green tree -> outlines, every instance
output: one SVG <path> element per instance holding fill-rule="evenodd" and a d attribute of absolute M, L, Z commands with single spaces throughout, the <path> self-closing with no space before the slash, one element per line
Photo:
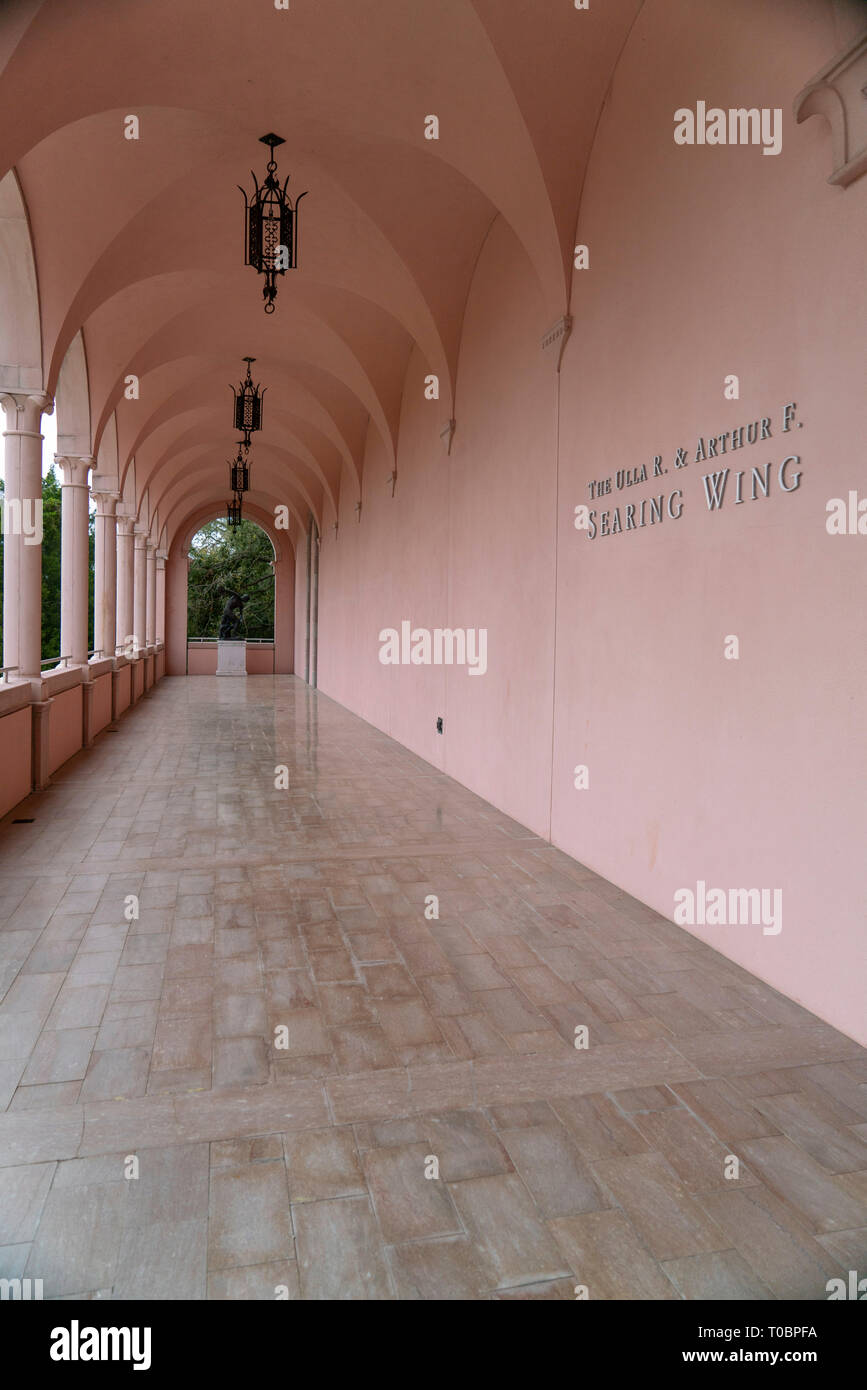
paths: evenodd
<path fill-rule="evenodd" d="M 250 639 L 274 639 L 274 580 L 270 562 L 274 559 L 272 546 L 266 534 L 255 523 L 245 520 L 237 527 L 230 527 L 224 519 L 207 523 L 195 536 L 191 544 L 188 595 L 188 636 L 193 637 L 217 637 L 228 590 L 249 595 L 242 622 L 242 635 Z"/>
<path fill-rule="evenodd" d="M 42 656 L 44 660 L 62 655 L 60 644 L 61 545 L 61 486 L 52 464 L 43 479 L 42 608 Z"/>

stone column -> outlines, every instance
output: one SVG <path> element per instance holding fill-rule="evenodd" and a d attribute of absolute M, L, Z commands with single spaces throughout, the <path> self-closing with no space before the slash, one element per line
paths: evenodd
<path fill-rule="evenodd" d="M 305 598 L 306 616 L 305 639 L 305 666 L 304 679 L 309 685 L 310 679 L 311 622 L 311 587 L 312 565 L 312 542 L 313 518 L 311 513 L 309 518 L 306 537 L 306 587 Z"/>
<path fill-rule="evenodd" d="M 133 544 L 134 518 L 119 515 L 116 519 L 117 533 L 117 593 L 116 616 L 116 645 L 127 651 L 127 644 L 133 633 L 133 604 L 134 548 Z"/>
<path fill-rule="evenodd" d="M 146 598 L 146 643 L 147 647 L 154 647 L 156 640 L 156 547 L 152 541 L 146 541 L 146 581 L 147 585 Z"/>
<path fill-rule="evenodd" d="M 91 494 L 96 504 L 95 536 L 94 619 L 94 647 L 104 656 L 113 657 L 117 643 L 117 542 L 116 509 L 119 493 L 96 491 Z"/>
<path fill-rule="evenodd" d="M 320 551 L 321 539 L 318 528 L 314 522 L 312 556 L 313 569 L 312 578 L 311 623 L 311 651 L 310 664 L 311 668 L 310 683 L 314 689 L 318 687 L 318 606 Z"/>
<path fill-rule="evenodd" d="M 88 620 L 89 546 L 88 542 L 89 500 L 88 475 L 95 461 L 91 456 L 55 455 L 55 462 L 62 473 L 61 502 L 61 654 L 70 658 L 73 665 L 86 665 L 88 660 Z"/>
<path fill-rule="evenodd" d="M 146 636 L 147 588 L 147 531 L 137 525 L 134 530 L 134 575 L 133 590 L 134 598 L 132 631 L 135 636 L 135 648 L 136 654 L 144 648 Z"/>
<path fill-rule="evenodd" d="M 42 487 L 42 453 L 41 414 L 53 411 L 53 403 L 43 394 L 14 391 L 0 394 L 0 401 L 6 417 L 5 444 L 3 624 L 3 665 L 19 667 L 16 676 L 39 677 L 41 668 Z"/>
<path fill-rule="evenodd" d="M 168 557 L 166 552 L 158 550 L 156 554 L 156 624 L 155 633 L 157 642 L 165 644 L 166 628 L 166 562 Z"/>

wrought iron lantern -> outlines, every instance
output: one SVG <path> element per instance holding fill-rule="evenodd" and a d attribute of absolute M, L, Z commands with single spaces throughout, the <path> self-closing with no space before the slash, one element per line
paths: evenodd
<path fill-rule="evenodd" d="M 251 441 L 250 435 L 262 429 L 263 401 L 264 391 L 259 384 L 253 384 L 251 373 L 251 364 L 257 359 L 250 357 L 244 357 L 247 367 L 246 377 L 241 381 L 238 387 L 232 387 L 235 399 L 234 418 L 234 428 L 244 435 L 244 448 L 249 449 Z"/>
<path fill-rule="evenodd" d="M 241 440 L 238 445 L 238 452 L 236 458 L 230 463 L 230 485 L 234 494 L 241 495 L 249 490 L 249 465 L 243 452 L 245 444 Z"/>
<path fill-rule="evenodd" d="M 241 496 L 236 494 L 227 504 L 227 522 L 229 526 L 236 527 L 240 525 L 242 520 L 242 501 Z"/>
<path fill-rule="evenodd" d="M 276 174 L 277 165 L 274 155 L 275 148 L 285 142 L 282 137 L 270 132 L 259 140 L 271 149 L 266 176 L 261 186 L 252 170 L 255 191 L 250 195 L 239 186 L 245 200 L 246 217 L 245 264 L 251 265 L 266 278 L 263 293 L 265 313 L 274 313 L 277 290 L 275 277 L 297 267 L 298 233 L 298 205 L 305 194 L 300 194 L 294 203 L 287 193 L 289 175 L 282 186 Z"/>

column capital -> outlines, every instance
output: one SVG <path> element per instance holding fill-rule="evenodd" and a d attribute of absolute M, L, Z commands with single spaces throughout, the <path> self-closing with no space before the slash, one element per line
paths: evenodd
<path fill-rule="evenodd" d="M 60 454 L 54 454 L 54 461 L 62 473 L 62 487 L 88 487 L 88 474 L 95 465 L 95 459 L 91 456 Z"/>
<path fill-rule="evenodd" d="M 91 496 L 96 505 L 96 515 L 116 518 L 116 506 L 121 494 L 116 492 L 92 490 Z"/>
<path fill-rule="evenodd" d="M 146 549 L 148 553 L 148 559 L 157 552 L 157 544 L 148 538 L 146 541 Z"/>
<path fill-rule="evenodd" d="M 125 537 L 132 537 L 134 532 L 135 522 L 134 518 L 123 515 L 116 515 L 116 521 L 117 531 L 118 535 Z"/>
<path fill-rule="evenodd" d="M 40 435 L 41 414 L 51 414 L 54 409 L 54 400 L 43 392 L 7 391 L 0 392 L 0 405 L 6 414 L 8 427 L 3 433 L 7 435 Z"/>
<path fill-rule="evenodd" d="M 157 550 L 156 555 L 156 566 L 158 571 L 165 571 L 166 562 L 168 557 L 166 551 Z"/>
<path fill-rule="evenodd" d="M 135 522 L 133 529 L 133 533 L 135 538 L 135 550 L 145 549 L 147 542 L 148 532 L 146 528 Z"/>

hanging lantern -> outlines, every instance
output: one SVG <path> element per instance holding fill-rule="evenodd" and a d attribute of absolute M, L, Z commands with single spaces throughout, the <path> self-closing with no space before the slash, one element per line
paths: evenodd
<path fill-rule="evenodd" d="M 253 172 L 254 192 L 250 195 L 239 186 L 245 199 L 246 219 L 245 264 L 251 265 L 266 278 L 263 293 L 266 313 L 274 313 L 277 290 L 275 277 L 297 267 L 298 229 L 298 205 L 305 194 L 299 195 L 294 204 L 287 193 L 288 175 L 282 188 L 276 174 L 275 148 L 285 142 L 282 137 L 270 133 L 259 139 L 271 149 L 266 176 L 261 186 Z"/>
<path fill-rule="evenodd" d="M 248 364 L 246 376 L 237 387 L 232 387 L 235 399 L 234 418 L 234 428 L 244 435 L 244 447 L 249 450 L 251 434 L 262 429 L 263 399 L 264 393 L 259 384 L 253 384 L 251 373 L 251 364 L 257 359 L 247 356 L 243 360 Z"/>
<path fill-rule="evenodd" d="M 233 499 L 228 502 L 227 507 L 227 522 L 229 526 L 236 527 L 240 525 L 242 520 L 242 501 L 240 495 L 235 495 Z"/>
<path fill-rule="evenodd" d="M 230 463 L 230 484 L 232 491 L 236 494 L 241 495 L 249 490 L 249 465 L 242 452 L 244 445 L 243 441 L 239 441 L 237 457 Z"/>

